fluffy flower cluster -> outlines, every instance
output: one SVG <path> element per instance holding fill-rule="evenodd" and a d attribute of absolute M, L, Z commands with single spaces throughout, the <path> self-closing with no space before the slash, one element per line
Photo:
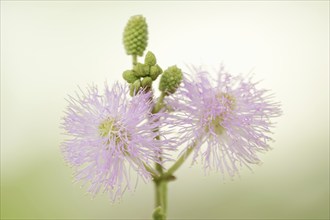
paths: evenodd
<path fill-rule="evenodd" d="M 232 176 L 238 174 L 239 166 L 243 165 L 256 164 L 260 162 L 256 153 L 266 151 L 270 149 L 267 143 L 271 139 L 268 135 L 272 126 L 270 119 L 280 115 L 281 111 L 278 103 L 272 101 L 272 95 L 268 94 L 268 90 L 256 89 L 257 83 L 252 82 L 250 77 L 246 79 L 240 76 L 233 76 L 229 74 L 221 67 L 217 79 L 212 79 L 210 72 L 194 68 L 195 75 L 185 75 L 183 84 L 174 95 L 167 100 L 167 104 L 172 108 L 174 112 L 167 122 L 174 125 L 179 128 L 181 144 L 185 144 L 188 147 L 182 152 L 185 152 L 190 145 L 194 147 L 193 163 L 199 156 L 205 171 L 214 170 L 219 170 Z"/>
<path fill-rule="evenodd" d="M 151 179 L 150 167 L 155 163 L 162 164 L 168 160 L 172 147 L 187 146 L 182 152 L 193 150 L 193 162 L 200 158 L 205 171 L 214 170 L 233 176 L 239 172 L 239 167 L 243 165 L 256 164 L 260 162 L 257 153 L 266 151 L 270 149 L 268 143 L 272 125 L 271 119 L 281 114 L 280 104 L 272 101 L 273 97 L 267 90 L 257 89 L 257 84 L 252 81 L 251 77 L 233 76 L 224 71 L 223 66 L 218 73 L 218 78 L 214 80 L 209 72 L 199 69 L 194 69 L 194 74 L 184 74 L 182 86 L 173 94 L 166 96 L 164 111 L 152 115 L 152 93 L 143 90 L 130 98 L 128 87 L 115 84 L 111 89 L 106 85 L 104 93 L 100 93 L 96 87 L 89 87 L 87 94 L 80 90 L 81 94 L 74 97 L 69 97 L 69 104 L 65 113 L 63 127 L 69 137 L 62 145 L 62 151 L 67 162 L 74 167 L 76 180 L 89 185 L 88 191 L 94 195 L 100 191 L 109 192 L 113 200 L 119 197 L 127 189 L 134 189 L 136 184 L 132 185 L 139 177 L 146 181 Z M 175 142 L 166 135 L 175 128 L 176 132 Z"/>
<path fill-rule="evenodd" d="M 85 184 L 89 185 L 88 191 L 94 195 L 101 190 L 105 192 L 109 192 L 113 201 L 127 189 L 134 189 L 131 184 L 135 182 L 139 176 L 146 180 L 150 180 L 151 176 L 144 165 L 152 166 L 155 162 L 160 163 L 158 160 L 160 152 L 168 146 L 168 141 L 155 138 L 160 134 L 156 131 L 160 123 L 159 119 L 163 113 L 160 113 L 151 115 L 151 93 L 145 93 L 142 91 L 132 98 L 128 96 L 129 88 L 116 84 L 111 89 L 106 86 L 104 94 L 100 94 L 98 90 L 95 86 L 89 87 L 87 94 L 80 90 L 81 94 L 68 99 L 69 104 L 65 113 L 63 127 L 69 137 L 62 145 L 62 149 L 65 159 L 75 170 L 75 179 Z"/>

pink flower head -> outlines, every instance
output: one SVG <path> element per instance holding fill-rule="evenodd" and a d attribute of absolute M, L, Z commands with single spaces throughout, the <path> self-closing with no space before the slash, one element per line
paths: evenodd
<path fill-rule="evenodd" d="M 193 162 L 200 156 L 205 171 L 213 169 L 219 170 L 223 173 L 228 173 L 231 177 L 238 173 L 238 166 L 259 163 L 260 161 L 256 153 L 266 151 L 270 149 L 267 143 L 271 139 L 268 135 L 272 126 L 270 119 L 280 115 L 281 111 L 278 103 L 272 101 L 272 95 L 269 95 L 267 90 L 261 90 L 256 88 L 257 83 L 252 83 L 251 78 L 245 79 L 240 76 L 233 76 L 224 71 L 223 66 L 219 71 L 217 80 L 212 79 L 210 73 L 199 69 L 195 69 L 196 74 L 193 78 L 185 75 L 182 87 L 175 93 L 173 97 L 167 100 L 167 104 L 173 108 L 174 112 L 173 117 L 168 119 L 170 123 L 175 123 L 179 128 L 180 138 L 184 144 L 189 145 L 195 143 Z"/>
<path fill-rule="evenodd" d="M 136 180 L 139 176 L 146 180 L 150 180 L 151 175 L 146 169 L 144 164 L 151 165 L 158 161 L 159 154 L 162 148 L 166 147 L 166 141 L 157 140 L 156 137 L 159 133 L 155 132 L 160 123 L 158 119 L 163 113 L 151 115 L 151 102 L 150 104 L 151 93 L 147 93 L 141 92 L 132 98 L 128 96 L 129 90 L 127 86 L 122 86 L 117 83 L 111 89 L 106 86 L 104 94 L 100 94 L 95 86 L 88 87 L 87 93 L 82 92 L 82 94 L 68 99 L 69 104 L 65 113 L 64 121 L 62 125 L 69 137 L 62 145 L 62 149 L 65 159 L 75 170 L 75 179 L 90 186 L 87 191 L 95 195 L 101 190 L 104 192 L 109 192 L 112 200 L 114 200 L 122 194 L 125 190 L 134 188 Z M 134 184 L 132 188 L 132 181 Z"/>

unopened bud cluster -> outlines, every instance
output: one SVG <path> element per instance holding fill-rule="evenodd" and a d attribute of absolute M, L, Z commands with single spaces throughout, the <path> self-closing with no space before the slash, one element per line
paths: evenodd
<path fill-rule="evenodd" d="M 144 17 L 140 15 L 136 15 L 131 17 L 128 22 L 125 28 L 123 36 L 123 40 L 127 55 L 133 55 L 133 69 L 124 71 L 123 73 L 123 77 L 130 85 L 130 95 L 133 96 L 142 89 L 144 89 L 144 91 L 148 91 L 152 89 L 152 83 L 164 72 L 158 64 L 155 55 L 149 51 L 145 56 L 144 63 L 137 62 L 137 55 L 142 56 L 147 46 L 148 36 L 148 27 L 146 21 Z M 182 80 L 182 70 L 175 66 L 171 66 L 165 71 L 160 80 L 159 89 L 163 94 L 168 95 L 172 94 L 176 91 L 180 84 Z"/>
<path fill-rule="evenodd" d="M 179 87 L 182 80 L 182 71 L 176 66 L 172 66 L 165 70 L 161 78 L 159 85 L 159 90 L 163 92 L 167 95 L 173 94 L 177 89 Z"/>
<path fill-rule="evenodd" d="M 123 41 L 126 51 L 127 55 L 135 55 L 142 56 L 145 49 L 146 49 L 148 42 L 148 27 L 146 21 L 144 17 L 140 15 L 135 15 L 137 16 L 132 16 L 129 20 L 124 30 L 123 37 Z"/>
<path fill-rule="evenodd" d="M 155 55 L 151 52 L 150 51 L 146 54 L 145 58 L 144 63 L 138 63 L 134 66 L 132 70 L 127 70 L 123 72 L 123 77 L 130 85 L 130 95 L 132 96 L 134 95 L 142 88 L 150 89 L 152 86 L 152 82 L 156 80 L 161 73 L 163 72 L 161 68 L 158 64 L 157 66 L 157 61 Z"/>

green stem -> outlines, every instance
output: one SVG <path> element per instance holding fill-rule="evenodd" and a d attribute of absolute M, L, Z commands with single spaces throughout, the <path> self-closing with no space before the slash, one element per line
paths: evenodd
<path fill-rule="evenodd" d="M 155 220 L 166 220 L 167 200 L 167 180 L 166 180 L 162 178 L 163 172 L 163 168 L 161 164 L 162 160 L 162 154 L 160 151 L 159 162 L 160 163 L 155 163 L 155 167 L 156 171 L 160 174 L 159 178 L 154 179 L 155 185 L 155 191 L 156 195 L 155 202 L 155 210 L 159 210 L 157 211 L 160 212 L 153 216 Z M 162 92 L 156 103 L 153 108 L 152 111 L 153 114 L 158 113 L 163 107 L 163 103 L 165 96 L 166 96 L 164 92 Z M 158 141 L 160 138 L 158 135 L 156 138 Z M 158 128 L 154 131 L 156 132 L 159 130 Z"/>
<path fill-rule="evenodd" d="M 155 201 L 155 208 L 160 207 L 158 206 L 162 207 L 162 194 L 161 190 L 160 183 L 159 181 L 155 181 L 155 191 L 156 189 L 155 196 L 156 194 Z"/>
<path fill-rule="evenodd" d="M 167 189 L 168 183 L 169 181 L 173 180 L 173 173 L 185 162 L 188 157 L 193 151 L 195 148 L 197 144 L 196 140 L 192 145 L 190 145 L 181 157 L 170 167 L 168 171 L 164 173 L 162 166 L 158 164 L 156 164 L 156 168 L 157 170 L 160 174 L 159 178 L 154 178 L 156 194 L 155 203 L 155 210 L 153 216 L 154 220 L 166 220 L 167 218 L 167 197 L 168 191 L 167 193 L 168 187 Z"/>
<path fill-rule="evenodd" d="M 163 102 L 165 97 L 165 93 L 163 92 L 162 92 L 157 102 L 154 106 L 152 110 L 153 115 L 154 114 L 159 112 L 163 106 Z M 156 163 L 155 166 L 156 169 L 161 176 L 163 173 L 163 167 L 158 163 Z M 162 162 L 162 158 L 160 154 L 159 160 L 160 164 Z M 161 138 L 158 136 L 155 138 L 158 140 Z M 155 131 L 156 132 L 158 131 L 158 127 Z"/>
<path fill-rule="evenodd" d="M 153 217 L 154 217 L 154 220 L 166 220 L 167 206 L 167 188 L 168 180 L 166 180 L 161 178 L 154 180 L 155 184 L 155 190 L 156 195 L 155 202 L 155 209 Z"/>
<path fill-rule="evenodd" d="M 132 60 L 133 68 L 137 63 L 137 55 L 132 55 Z"/>
<path fill-rule="evenodd" d="M 160 176 L 158 172 L 154 169 L 148 165 L 144 162 L 142 162 L 142 164 L 147 171 L 152 175 L 153 179 L 160 178 Z M 130 154 L 127 154 L 127 156 L 131 158 L 131 159 L 136 165 L 141 166 L 141 161 L 139 161 L 139 160 L 135 158 L 130 156 Z"/>
<path fill-rule="evenodd" d="M 167 188 L 168 182 L 169 181 L 166 180 L 162 181 L 161 190 L 162 190 L 163 202 L 163 206 L 165 217 L 166 219 L 167 211 Z"/>
<path fill-rule="evenodd" d="M 193 151 L 198 143 L 196 141 L 191 144 L 178 160 L 169 168 L 167 172 L 164 173 L 163 167 L 158 163 L 155 164 L 155 169 L 160 175 L 154 178 L 155 188 L 155 210 L 153 216 L 154 220 L 166 220 L 167 216 L 167 194 L 168 194 L 167 190 L 168 182 L 174 179 L 173 173 L 181 166 Z M 164 92 L 162 92 L 157 102 L 154 106 L 152 110 L 152 114 L 158 113 L 164 106 L 163 102 L 166 95 Z M 161 153 L 159 160 L 161 164 L 162 158 Z M 158 135 L 155 139 L 161 139 Z M 158 131 L 158 129 L 154 132 Z"/>
<path fill-rule="evenodd" d="M 162 177 L 166 179 L 167 178 L 173 175 L 175 171 L 179 169 L 180 167 L 185 161 L 193 151 L 196 146 L 196 141 L 193 143 L 192 143 L 182 155 L 168 170 L 167 172 L 162 175 Z"/>
<path fill-rule="evenodd" d="M 152 176 L 155 180 L 155 178 L 159 178 L 159 173 L 154 169 L 148 165 L 144 163 L 143 164 L 144 166 L 147 171 L 151 173 Z"/>
<path fill-rule="evenodd" d="M 163 104 L 164 100 L 164 99 L 166 95 L 163 91 L 158 99 L 157 103 L 155 104 L 152 110 L 153 115 L 154 114 L 159 112 L 163 107 L 164 103 Z"/>

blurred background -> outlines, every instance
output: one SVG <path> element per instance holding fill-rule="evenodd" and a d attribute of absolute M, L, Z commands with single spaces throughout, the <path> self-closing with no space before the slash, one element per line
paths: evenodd
<path fill-rule="evenodd" d="M 277 119 L 273 137 L 277 141 L 270 143 L 274 150 L 260 156 L 263 162 L 262 166 L 253 167 L 254 172 L 243 169 L 240 176 L 233 180 L 224 180 L 219 173 L 204 174 L 200 165 L 191 167 L 187 164 L 177 172 L 178 180 L 169 185 L 169 219 L 239 218 L 282 219 L 329 219 L 329 1 L 232 1 L 203 1 L 162 2 L 144 1 L 140 2 L 126 1 L 1 1 L 1 218 L 64 219 L 98 219 L 102 218 L 117 219 L 149 219 L 153 208 L 153 184 L 140 181 L 135 193 L 126 193 L 120 202 L 112 204 L 106 195 L 99 195 L 93 200 L 77 185 L 72 184 L 72 170 L 64 164 L 59 147 L 64 138 L 63 131 L 59 127 L 66 104 L 65 98 L 76 91 L 79 84 L 82 88 L 92 83 L 102 87 L 105 81 L 111 83 L 121 79 L 121 72 L 131 67 L 131 57 L 126 56 L 122 43 L 122 33 L 129 16 L 142 13 L 147 19 L 149 27 L 149 49 L 155 53 L 161 66 L 165 67 L 176 64 L 184 70 L 191 64 L 218 68 L 222 61 L 232 74 L 255 72 L 255 80 L 262 80 L 261 86 L 272 90 L 282 105 L 284 115 Z"/>

